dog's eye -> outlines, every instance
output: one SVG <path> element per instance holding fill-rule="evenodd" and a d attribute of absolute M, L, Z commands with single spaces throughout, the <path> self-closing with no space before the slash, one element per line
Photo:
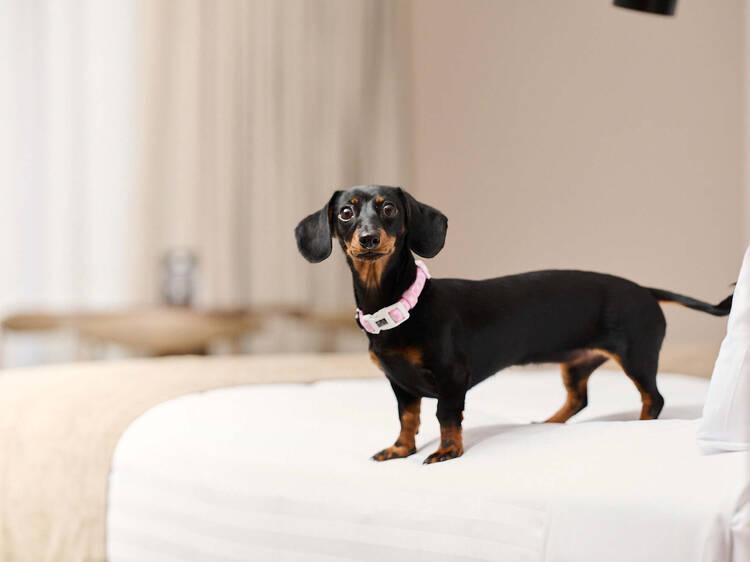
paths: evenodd
<path fill-rule="evenodd" d="M 341 221 L 346 222 L 347 222 L 352 219 L 354 214 L 352 208 L 347 206 L 341 209 L 338 216 Z"/>
<path fill-rule="evenodd" d="M 382 212 L 384 216 L 389 217 L 395 217 L 398 212 L 397 208 L 391 203 L 385 203 L 382 208 Z"/>

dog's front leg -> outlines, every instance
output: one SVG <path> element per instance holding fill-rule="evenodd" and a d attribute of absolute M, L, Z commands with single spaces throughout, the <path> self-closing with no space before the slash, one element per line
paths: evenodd
<path fill-rule="evenodd" d="M 441 408 L 440 400 L 438 406 L 437 416 L 440 423 L 440 430 L 441 436 L 439 448 L 424 460 L 424 464 L 430 464 L 456 458 L 463 454 L 462 431 L 461 423 L 463 418 L 462 408 L 446 407 Z"/>
<path fill-rule="evenodd" d="M 463 454 L 462 427 L 463 414 L 466 388 L 463 382 L 464 377 L 456 376 L 460 373 L 454 373 L 455 376 L 439 385 L 439 395 L 436 415 L 440 424 L 441 439 L 438 449 L 424 460 L 424 464 L 429 464 L 457 458 Z"/>
<path fill-rule="evenodd" d="M 421 398 L 411 395 L 400 388 L 393 383 L 391 383 L 393 390 L 398 402 L 398 410 L 401 428 L 398 438 L 393 445 L 375 454 L 372 458 L 377 461 L 382 461 L 407 457 L 416 452 L 416 448 L 415 437 L 418 432 L 420 423 L 420 416 Z"/>

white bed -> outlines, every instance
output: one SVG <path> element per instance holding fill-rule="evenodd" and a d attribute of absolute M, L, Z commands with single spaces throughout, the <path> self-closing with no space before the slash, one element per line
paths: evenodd
<path fill-rule="evenodd" d="M 424 401 L 416 456 L 377 464 L 368 457 L 393 442 L 398 430 L 395 401 L 385 379 L 236 387 L 188 395 L 158 405 L 139 417 L 121 437 L 112 462 L 107 517 L 107 546 L 109 562 L 152 561 L 404 561 L 666 562 L 717 561 L 746 562 L 750 559 L 750 454 L 699 455 L 694 434 L 707 388 L 706 380 L 675 375 L 658 376 L 667 404 L 660 421 L 634 421 L 640 409 L 639 396 L 631 382 L 619 372 L 597 371 L 589 385 L 589 407 L 565 425 L 528 424 L 552 414 L 565 400 L 558 370 L 509 370 L 481 384 L 468 394 L 464 425 L 465 455 L 456 460 L 424 467 L 422 460 L 436 448 L 439 431 L 434 415 L 435 401 Z"/>

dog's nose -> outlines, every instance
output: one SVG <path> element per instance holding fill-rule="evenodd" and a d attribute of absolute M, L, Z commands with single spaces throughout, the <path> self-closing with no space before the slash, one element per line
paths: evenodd
<path fill-rule="evenodd" d="M 369 250 L 376 248 L 380 242 L 380 238 L 378 233 L 365 233 L 359 236 L 359 242 L 362 247 Z"/>

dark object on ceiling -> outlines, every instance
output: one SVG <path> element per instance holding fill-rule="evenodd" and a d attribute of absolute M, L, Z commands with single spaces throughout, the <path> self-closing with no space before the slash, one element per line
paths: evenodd
<path fill-rule="evenodd" d="M 614 5 L 620 7 L 632 9 L 652 13 L 666 15 L 674 15 L 676 6 L 677 0 L 614 0 Z"/>

